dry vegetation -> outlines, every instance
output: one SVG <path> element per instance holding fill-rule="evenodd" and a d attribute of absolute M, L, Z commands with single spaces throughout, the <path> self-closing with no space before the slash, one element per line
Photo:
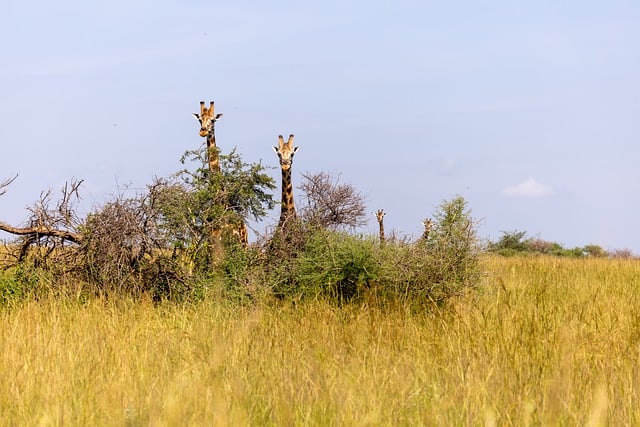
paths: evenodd
<path fill-rule="evenodd" d="M 0 425 L 496 425 L 640 425 L 640 382 L 640 260 L 492 257 L 482 259 L 487 275 L 482 286 L 440 308 L 416 313 L 399 306 L 380 309 L 366 303 L 341 306 L 320 301 L 277 305 L 239 305 L 212 296 L 192 304 L 160 303 L 122 298 L 78 300 L 71 298 L 27 299 L 0 310 L 0 374 L 4 380 L 0 393 Z"/>

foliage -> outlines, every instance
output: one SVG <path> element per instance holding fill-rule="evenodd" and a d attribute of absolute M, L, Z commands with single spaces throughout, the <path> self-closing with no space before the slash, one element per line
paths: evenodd
<path fill-rule="evenodd" d="M 212 175 L 206 166 L 203 148 L 187 153 L 184 157 L 201 163 L 195 171 L 183 170 L 170 179 L 156 178 L 144 194 L 130 198 L 119 196 L 89 216 L 83 228 L 84 237 L 81 249 L 82 271 L 87 282 L 95 284 L 101 292 L 149 293 L 156 299 L 181 298 L 195 290 L 198 294 L 202 279 L 212 274 L 212 255 L 224 259 L 223 253 L 210 251 L 219 241 L 212 238 L 211 230 L 220 230 L 220 238 L 226 248 L 234 247 L 233 225 L 241 224 L 247 215 L 259 220 L 274 204 L 268 190 L 274 185 L 260 164 L 245 164 L 235 152 L 220 157 L 221 173 Z"/>
<path fill-rule="evenodd" d="M 14 305 L 24 300 L 30 295 L 37 286 L 38 280 L 35 274 L 31 274 L 34 267 L 22 264 L 11 269 L 0 272 L 0 307 L 5 307 Z"/>
<path fill-rule="evenodd" d="M 442 303 L 477 283 L 479 276 L 478 258 L 481 250 L 476 234 L 476 225 L 463 198 L 457 197 L 450 201 L 444 201 L 435 214 L 434 230 L 428 241 L 415 244 L 407 242 L 391 242 L 382 246 L 376 238 L 319 228 L 307 228 L 304 243 L 294 257 L 282 259 L 272 271 L 275 294 L 296 300 L 308 298 L 322 298 L 339 302 L 367 300 L 373 298 L 383 304 L 392 301 L 401 302 L 417 306 Z"/>
<path fill-rule="evenodd" d="M 629 250 L 625 251 L 615 250 L 609 253 L 600 246 L 594 244 L 590 244 L 583 247 L 565 248 L 560 243 L 547 241 L 539 238 L 527 238 L 525 231 L 516 231 L 508 232 L 502 231 L 503 234 L 497 242 L 490 242 L 488 246 L 489 251 L 503 256 L 524 255 L 547 255 L 578 258 L 585 257 L 616 257 L 616 254 L 623 253 L 622 258 L 631 258 L 634 256 Z"/>
<path fill-rule="evenodd" d="M 159 205 L 164 223 L 173 236 L 173 249 L 188 259 L 199 272 L 207 272 L 212 265 L 218 265 L 224 259 L 224 248 L 231 246 L 238 242 L 235 230 L 249 218 L 260 221 L 275 204 L 271 192 L 275 187 L 273 179 L 265 173 L 265 167 L 260 163 L 246 164 L 235 150 L 226 155 L 219 154 L 221 173 L 213 173 L 208 169 L 206 161 L 206 149 L 202 146 L 199 150 L 189 151 L 181 158 L 182 163 L 189 161 L 196 164 L 195 170 L 183 169 L 171 180 L 166 180 L 158 183 L 158 191 L 162 193 Z"/>
<path fill-rule="evenodd" d="M 477 279 L 478 259 L 481 249 L 480 242 L 477 236 L 477 223 L 473 218 L 467 201 L 460 195 L 450 200 L 443 201 L 434 215 L 434 223 L 426 243 L 430 256 L 440 265 L 435 271 L 441 271 L 441 281 L 463 285 L 467 285 Z"/>
<path fill-rule="evenodd" d="M 51 192 L 43 193 L 39 201 L 30 209 L 29 234 L 10 247 L 15 262 L 19 267 L 29 261 L 33 266 L 44 269 L 51 274 L 52 286 L 56 287 L 72 281 L 81 283 L 94 292 L 109 295 L 120 293 L 136 295 L 149 294 L 155 299 L 181 299 L 200 294 L 207 279 L 218 273 L 215 269 L 224 258 L 224 251 L 239 243 L 234 230 L 248 218 L 261 219 L 274 204 L 270 192 L 274 187 L 273 180 L 266 174 L 261 164 L 245 164 L 236 152 L 220 156 L 221 174 L 211 174 L 206 166 L 205 147 L 184 154 L 183 163 L 189 160 L 199 163 L 193 171 L 186 169 L 169 178 L 156 178 L 145 192 L 129 197 L 119 194 L 94 210 L 83 220 L 77 216 L 74 202 L 78 197 L 79 181 L 64 187 L 61 200 L 54 203 Z M 4 191 L 11 180 L 0 182 L 0 190 Z"/>
<path fill-rule="evenodd" d="M 212 173 L 207 166 L 206 157 L 206 148 L 202 146 L 197 150 L 187 151 L 180 160 L 184 164 L 188 161 L 197 165 L 195 170 L 184 169 L 177 173 L 176 177 L 186 186 L 193 196 L 191 209 L 199 221 L 218 221 L 213 225 L 221 225 L 235 217 L 241 219 L 251 218 L 258 220 L 262 219 L 275 204 L 271 192 L 275 187 L 273 179 L 265 173 L 265 167 L 260 163 L 248 164 L 242 161 L 241 157 L 234 148 L 229 154 L 219 154 L 221 173 Z"/>
<path fill-rule="evenodd" d="M 295 261 L 294 268 L 295 274 L 295 288 L 288 290 L 300 297 L 315 298 L 322 296 L 340 302 L 350 301 L 359 295 L 375 281 L 379 279 L 380 269 L 380 263 L 376 256 L 375 249 L 377 242 L 373 239 L 360 236 L 352 236 L 345 233 L 322 230 L 318 230 L 308 240 L 302 252 Z"/>
<path fill-rule="evenodd" d="M 511 232 L 503 231 L 501 238 L 497 242 L 489 244 L 489 251 L 495 252 L 507 256 L 526 251 L 527 246 L 525 240 L 526 232 L 516 230 Z"/>
<path fill-rule="evenodd" d="M 588 244 L 590 245 L 586 245 L 583 249 L 583 252 L 588 256 L 592 257 L 601 258 L 608 257 L 609 255 L 606 250 L 604 250 L 601 246 L 593 244 Z"/>

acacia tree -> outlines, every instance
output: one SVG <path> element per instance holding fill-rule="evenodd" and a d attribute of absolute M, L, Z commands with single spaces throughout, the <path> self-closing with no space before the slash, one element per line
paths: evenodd
<path fill-rule="evenodd" d="M 234 226 L 243 223 L 248 218 L 258 221 L 265 217 L 268 211 L 274 207 L 275 203 L 271 191 L 276 187 L 273 179 L 265 173 L 265 167 L 260 163 L 245 164 L 235 150 L 226 155 L 219 155 L 220 173 L 211 174 L 206 162 L 207 157 L 204 148 L 186 152 L 181 161 L 184 165 L 187 161 L 197 164 L 194 170 L 184 169 L 168 179 L 156 180 L 152 191 L 155 196 L 162 226 L 166 231 L 174 251 L 187 257 L 201 268 L 206 270 L 211 260 L 209 230 L 216 229 L 221 230 L 222 238 L 227 245 L 232 245 L 238 241 L 233 237 Z"/>

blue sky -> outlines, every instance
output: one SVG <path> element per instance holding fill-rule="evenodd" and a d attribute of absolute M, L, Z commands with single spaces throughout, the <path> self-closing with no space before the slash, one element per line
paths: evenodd
<path fill-rule="evenodd" d="M 300 149 L 294 162 L 294 181 L 303 172 L 327 171 L 365 193 L 370 212 L 384 208 L 386 228 L 400 235 L 420 236 L 421 222 L 443 200 L 459 194 L 468 200 L 474 216 L 481 220 L 480 235 L 496 240 L 503 231 L 519 230 L 569 246 L 597 243 L 608 249 L 629 248 L 640 254 L 640 238 L 635 221 L 640 204 L 640 174 L 636 165 L 640 156 L 640 3 L 633 1 L 387 1 L 272 2 L 183 0 L 35 1 L 4 0 L 0 23 L 0 104 L 1 178 L 20 175 L 0 201 L 0 219 L 17 225 L 28 217 L 25 209 L 47 188 L 59 188 L 72 177 L 85 179 L 82 209 L 86 212 L 125 185 L 140 189 L 155 176 L 166 176 L 179 169 L 180 154 L 203 143 L 192 115 L 200 100 L 216 102 L 216 110 L 225 114 L 216 127 L 218 143 L 224 152 L 236 146 L 246 160 L 277 166 L 277 158 L 271 148 L 279 134 L 295 133 Z M 377 225 L 372 214 L 363 232 L 375 232 Z M 257 230 L 278 221 L 276 211 Z M 279 183 L 279 170 L 270 170 Z"/>

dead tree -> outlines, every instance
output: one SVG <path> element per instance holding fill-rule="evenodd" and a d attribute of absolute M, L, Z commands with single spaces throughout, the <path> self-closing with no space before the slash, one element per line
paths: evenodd
<path fill-rule="evenodd" d="M 366 224 L 366 210 L 364 200 L 364 196 L 360 193 L 350 184 L 341 184 L 338 179 L 324 172 L 313 174 L 302 174 L 303 182 L 299 188 L 304 194 L 307 204 L 302 209 L 301 217 L 306 223 L 328 229 L 353 228 Z"/>
<path fill-rule="evenodd" d="M 0 230 L 19 237 L 19 240 L 14 248 L 17 249 L 16 257 L 18 261 L 22 261 L 28 253 L 30 248 L 35 246 L 45 248 L 43 255 L 45 259 L 56 249 L 62 247 L 67 243 L 78 244 L 82 243 L 82 235 L 76 230 L 80 222 L 76 215 L 75 204 L 79 198 L 78 190 L 83 180 L 74 180 L 70 183 L 66 183 L 62 189 L 60 198 L 52 208 L 52 190 L 41 193 L 40 198 L 34 205 L 28 208 L 30 215 L 27 227 L 16 227 L 0 221 Z M 8 186 L 14 181 L 16 177 L 0 182 L 0 195 L 5 194 Z"/>

